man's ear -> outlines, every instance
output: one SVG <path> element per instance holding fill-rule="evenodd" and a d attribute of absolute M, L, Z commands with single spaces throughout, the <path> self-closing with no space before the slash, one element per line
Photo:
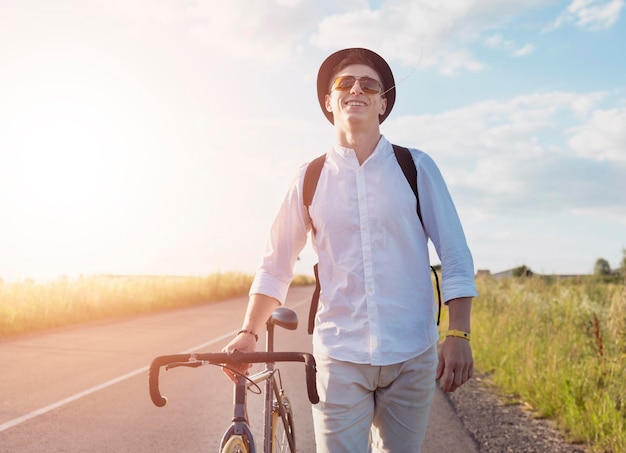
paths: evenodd
<path fill-rule="evenodd" d="M 329 94 L 326 94 L 325 97 L 325 107 L 328 112 L 332 112 L 332 109 L 331 98 Z"/>
<path fill-rule="evenodd" d="M 387 105 L 387 99 L 385 98 L 381 98 L 381 106 L 380 113 L 378 114 L 382 115 L 385 113 Z"/>

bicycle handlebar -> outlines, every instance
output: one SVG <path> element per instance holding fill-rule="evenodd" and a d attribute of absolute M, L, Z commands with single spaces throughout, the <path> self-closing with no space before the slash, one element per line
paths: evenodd
<path fill-rule="evenodd" d="M 294 352 L 247 352 L 234 351 L 227 353 L 194 353 L 167 355 L 157 357 L 151 362 L 149 373 L 149 389 L 152 402 L 158 407 L 164 407 L 168 400 L 161 395 L 159 388 L 159 372 L 161 367 L 172 364 L 195 363 L 203 361 L 218 365 L 227 364 L 291 362 L 304 362 L 305 368 L 308 397 L 312 404 L 317 404 L 319 400 L 315 379 L 316 365 L 314 357 L 310 353 Z"/>

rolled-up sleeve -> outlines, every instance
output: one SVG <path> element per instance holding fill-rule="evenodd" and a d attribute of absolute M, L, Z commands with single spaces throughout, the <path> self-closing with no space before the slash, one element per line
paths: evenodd
<path fill-rule="evenodd" d="M 298 256 L 306 244 L 310 223 L 303 205 L 302 196 L 302 186 L 306 164 L 300 168 L 297 175 L 293 180 L 282 202 L 270 229 L 270 233 L 260 265 L 256 272 L 249 294 L 262 294 L 276 299 L 283 305 L 293 276 L 293 268 Z"/>
<path fill-rule="evenodd" d="M 441 261 L 442 269 L 442 288 L 443 298 L 446 303 L 453 299 L 463 297 L 475 297 L 477 293 L 474 275 L 473 259 L 456 209 L 447 187 L 439 169 L 435 163 L 427 154 L 420 152 L 414 156 L 418 171 L 418 189 L 421 211 L 427 235 L 431 240 Z"/>

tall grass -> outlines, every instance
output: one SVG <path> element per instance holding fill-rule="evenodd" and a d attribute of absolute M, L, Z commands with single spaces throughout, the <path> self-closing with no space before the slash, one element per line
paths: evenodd
<path fill-rule="evenodd" d="M 504 392 L 515 396 L 533 407 L 536 416 L 554 419 L 570 440 L 590 444 L 593 452 L 626 452 L 626 290 L 623 284 L 607 283 L 591 279 L 575 281 L 533 277 L 518 279 L 479 278 L 477 282 L 480 295 L 473 304 L 472 323 L 473 347 L 477 369 L 491 373 L 492 380 Z"/>
<path fill-rule="evenodd" d="M 172 277 L 136 276 L 128 277 L 106 276 L 83 278 L 77 280 L 63 279 L 45 283 L 0 283 L 0 337 L 90 321 L 104 318 L 150 312 L 157 310 L 194 305 L 246 294 L 252 280 L 252 276 L 238 273 L 213 274 L 205 277 Z"/>

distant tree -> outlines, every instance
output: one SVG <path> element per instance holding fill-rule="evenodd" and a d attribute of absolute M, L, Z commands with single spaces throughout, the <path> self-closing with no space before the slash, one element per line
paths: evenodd
<path fill-rule="evenodd" d="M 611 268 L 609 263 L 606 259 L 602 258 L 598 258 L 596 261 L 594 268 L 594 275 L 601 276 L 610 275 L 611 273 Z"/>
<path fill-rule="evenodd" d="M 622 250 L 623 256 L 620 265 L 620 269 L 625 278 L 626 278 L 626 248 L 623 248 Z"/>
<path fill-rule="evenodd" d="M 533 275 L 533 273 L 531 269 L 525 265 L 524 265 L 517 267 L 512 270 L 512 275 L 515 277 L 529 277 Z"/>

